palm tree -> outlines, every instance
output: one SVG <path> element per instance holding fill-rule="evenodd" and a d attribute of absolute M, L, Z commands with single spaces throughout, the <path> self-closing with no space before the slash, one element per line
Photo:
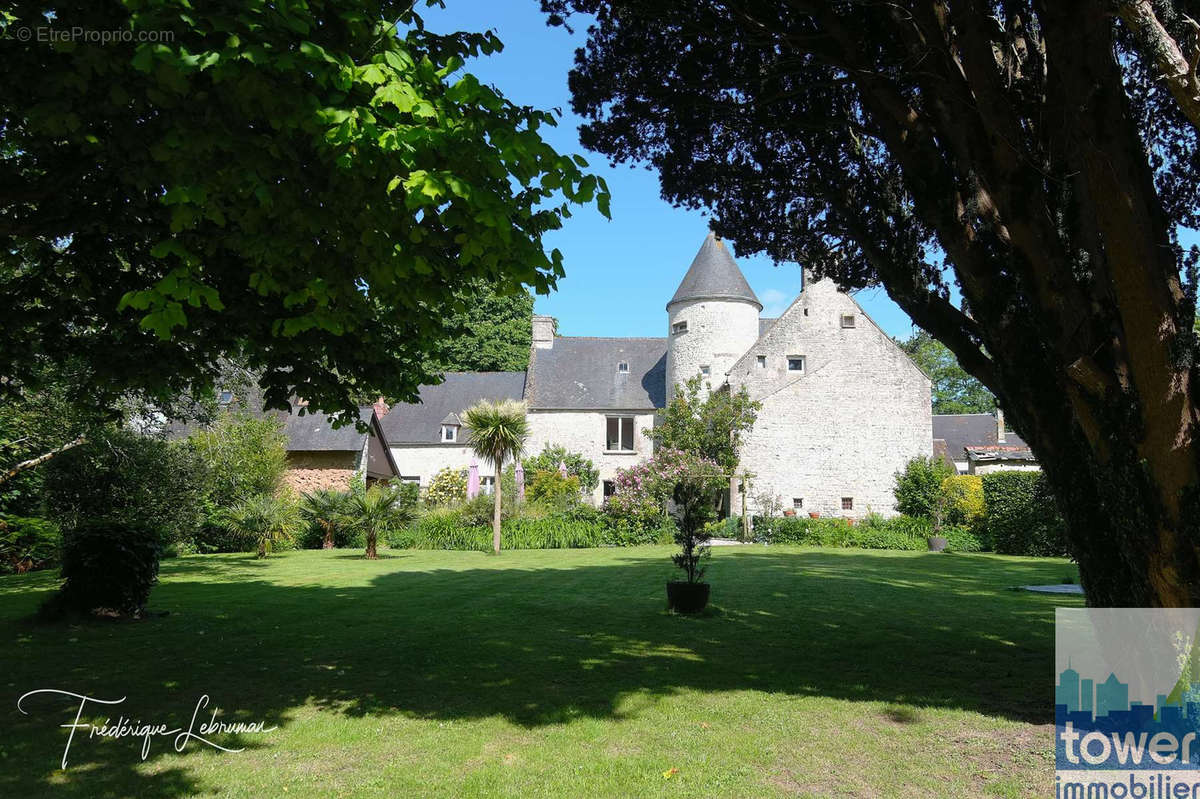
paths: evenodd
<path fill-rule="evenodd" d="M 413 510 L 400 504 L 403 495 L 398 491 L 378 486 L 374 486 L 364 492 L 352 492 L 348 502 L 351 522 L 364 530 L 366 541 L 365 558 L 370 559 L 377 559 L 377 544 L 379 533 L 410 522 L 414 516 Z"/>
<path fill-rule="evenodd" d="M 334 547 L 333 533 L 338 523 L 344 517 L 348 497 L 345 493 L 327 489 L 320 489 L 314 492 L 303 494 L 303 504 L 300 511 L 306 519 L 322 528 L 324 533 L 322 549 L 330 549 Z"/>
<path fill-rule="evenodd" d="M 499 555 L 501 540 L 501 476 L 503 464 L 507 459 L 519 457 L 528 436 L 528 425 L 524 403 L 513 400 L 495 401 L 483 400 L 465 411 L 463 420 L 468 432 L 467 443 L 477 456 L 492 462 L 495 469 L 493 531 L 493 548 L 495 553 Z"/>
<path fill-rule="evenodd" d="M 238 536 L 256 542 L 258 558 L 267 558 L 275 544 L 291 540 L 299 527 L 299 517 L 294 503 L 276 498 L 268 494 L 260 494 L 252 497 L 225 511 L 220 518 L 220 524 L 226 529 Z"/>

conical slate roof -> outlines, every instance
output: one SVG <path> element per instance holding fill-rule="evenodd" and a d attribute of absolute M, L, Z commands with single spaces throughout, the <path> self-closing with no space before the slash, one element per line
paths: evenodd
<path fill-rule="evenodd" d="M 675 303 L 687 300 L 708 299 L 744 301 L 755 304 L 761 312 L 762 306 L 724 243 L 710 231 L 672 299 L 667 305 L 668 310 Z"/>

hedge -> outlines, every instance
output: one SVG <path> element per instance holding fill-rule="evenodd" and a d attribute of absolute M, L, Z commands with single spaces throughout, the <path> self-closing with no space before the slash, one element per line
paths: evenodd
<path fill-rule="evenodd" d="M 543 515 L 534 507 L 527 516 L 505 519 L 502 523 L 502 547 L 509 549 L 545 549 L 626 546 L 642 544 L 668 543 L 672 542 L 673 528 L 667 520 L 659 528 L 644 528 L 609 516 L 592 508 L 582 506 Z M 397 548 L 492 551 L 492 531 L 489 525 L 467 523 L 463 509 L 433 509 L 424 514 L 412 525 L 394 532 L 386 538 L 390 547 Z"/>
<path fill-rule="evenodd" d="M 817 519 L 796 517 L 754 517 L 755 539 L 771 543 L 785 543 L 828 547 L 922 551 L 928 548 L 927 538 L 932 535 L 932 523 L 926 519 L 904 516 L 888 519 L 874 518 L 852 525 L 842 518 Z M 972 552 L 985 550 L 985 542 L 966 527 L 942 527 L 941 534 L 948 539 L 948 550 Z"/>
<path fill-rule="evenodd" d="M 1044 476 L 1041 472 L 1004 471 L 985 475 L 983 479 L 985 510 L 983 525 L 997 552 L 1016 555 L 1043 556 L 1063 556 L 1068 554 L 1065 535 L 1065 523 L 1060 515 Z"/>

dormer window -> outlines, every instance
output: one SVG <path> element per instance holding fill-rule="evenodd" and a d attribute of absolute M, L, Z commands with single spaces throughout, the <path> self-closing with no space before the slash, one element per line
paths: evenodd
<path fill-rule="evenodd" d="M 629 364 L 625 361 L 620 361 L 617 366 L 617 372 L 621 374 L 629 374 Z"/>
<path fill-rule="evenodd" d="M 449 443 L 456 442 L 458 434 L 458 425 L 444 424 L 442 427 L 441 441 Z"/>
<path fill-rule="evenodd" d="M 688 325 L 687 321 L 681 321 L 673 323 L 672 328 L 672 334 L 679 334 L 684 333 L 688 330 Z"/>
<path fill-rule="evenodd" d="M 852 314 L 843 314 L 841 317 L 841 328 L 856 328 L 856 315 Z"/>
<path fill-rule="evenodd" d="M 788 371 L 792 373 L 803 374 L 805 370 L 805 357 L 800 355 L 795 355 L 791 356 L 788 356 Z"/>

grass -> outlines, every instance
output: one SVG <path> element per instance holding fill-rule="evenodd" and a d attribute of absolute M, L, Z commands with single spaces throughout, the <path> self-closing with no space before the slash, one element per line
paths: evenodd
<path fill-rule="evenodd" d="M 713 607 L 694 619 L 664 613 L 669 547 L 642 548 L 507 552 L 498 558 L 471 552 L 389 551 L 373 563 L 347 551 L 302 551 L 259 561 L 244 555 L 195 556 L 166 561 L 150 606 L 170 614 L 141 621 L 41 627 L 25 620 L 56 583 L 48 573 L 0 578 L 0 685 L 0 797 L 120 797 L 669 796 L 951 797 L 1052 795 L 1052 608 L 1079 600 L 1011 591 L 1011 585 L 1060 582 L 1076 570 L 1062 560 L 782 547 L 719 548 L 712 559 Z M 178 755 L 166 739 L 155 740 L 145 763 L 139 759 L 140 741 L 75 738 L 66 771 L 58 768 L 75 703 L 47 696 L 27 700 L 28 716 L 16 711 L 16 697 L 35 688 L 59 688 L 102 698 L 129 697 L 113 714 L 186 727 L 198 697 L 209 694 L 226 720 L 265 720 L 279 729 L 264 735 L 222 736 L 220 744 L 247 747 L 237 755 L 192 746 Z"/>

